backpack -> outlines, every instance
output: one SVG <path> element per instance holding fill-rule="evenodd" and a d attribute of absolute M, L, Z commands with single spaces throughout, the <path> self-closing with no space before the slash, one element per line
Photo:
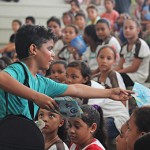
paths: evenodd
<path fill-rule="evenodd" d="M 44 139 L 42 134 L 40 130 L 34 122 L 35 121 L 33 121 L 22 115 L 9 115 L 0 120 L 0 150 L 44 150 Z"/>

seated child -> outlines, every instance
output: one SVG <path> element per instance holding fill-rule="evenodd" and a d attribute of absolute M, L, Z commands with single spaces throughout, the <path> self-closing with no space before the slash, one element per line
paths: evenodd
<path fill-rule="evenodd" d="M 98 106 L 92 106 L 85 105 L 81 106 L 83 113 L 81 116 L 81 118 L 69 118 L 68 122 L 69 124 L 69 136 L 72 143 L 70 147 L 70 150 L 78 150 L 82 149 L 87 150 L 105 150 L 106 146 L 106 139 L 104 131 L 104 127 L 103 114 L 102 109 Z"/>

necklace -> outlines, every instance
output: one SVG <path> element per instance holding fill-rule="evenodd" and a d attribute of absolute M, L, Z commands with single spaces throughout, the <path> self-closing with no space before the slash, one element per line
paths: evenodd
<path fill-rule="evenodd" d="M 53 139 L 45 143 L 45 150 L 48 150 L 59 138 L 57 134 Z"/>

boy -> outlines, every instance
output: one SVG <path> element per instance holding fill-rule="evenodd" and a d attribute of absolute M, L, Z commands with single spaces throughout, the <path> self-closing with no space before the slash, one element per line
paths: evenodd
<path fill-rule="evenodd" d="M 101 16 L 101 18 L 105 18 L 109 20 L 111 24 L 112 29 L 114 26 L 114 24 L 119 16 L 118 12 L 117 11 L 113 9 L 115 5 L 115 0 L 105 0 L 104 4 L 106 11 L 107 12 L 104 12 Z"/>
<path fill-rule="evenodd" d="M 96 23 L 100 18 L 98 15 L 98 11 L 95 5 L 91 4 L 87 7 L 86 11 L 87 11 L 89 21 L 88 21 L 87 25 L 96 24 Z"/>
<path fill-rule="evenodd" d="M 88 98 L 93 97 L 107 97 L 118 100 L 126 100 L 130 97 L 129 94 L 134 92 L 119 89 L 119 88 L 107 90 L 102 90 L 83 85 L 78 84 L 74 85 L 69 85 L 58 83 L 37 74 L 37 70 L 47 70 L 50 64 L 53 60 L 55 55 L 52 50 L 54 43 L 54 35 L 49 28 L 48 30 L 41 26 L 33 25 L 35 26 L 29 25 L 25 25 L 19 29 L 16 35 L 16 40 L 15 42 L 17 55 L 22 65 L 16 63 L 9 66 L 3 71 L 0 72 L 0 104 L 1 102 L 0 109 L 0 120 L 8 114 L 16 114 L 14 115 L 20 114 L 24 115 L 29 118 L 31 118 L 31 115 L 28 106 L 27 100 L 34 102 L 34 116 L 35 116 L 39 107 L 49 109 L 53 109 L 58 106 L 53 99 L 48 97 L 64 96 L 68 95 L 76 97 L 83 97 Z M 22 84 L 23 84 L 25 80 L 25 70 L 28 75 L 28 82 L 30 89 Z M 4 90 L 9 92 L 7 96 L 8 102 L 8 110 L 6 110 L 6 95 Z M 24 72 L 23 66 L 26 67 Z"/>
<path fill-rule="evenodd" d="M 79 31 L 79 35 L 83 35 L 84 29 L 86 25 L 86 18 L 84 14 L 82 13 L 77 13 L 75 17 L 75 23 L 78 27 Z"/>

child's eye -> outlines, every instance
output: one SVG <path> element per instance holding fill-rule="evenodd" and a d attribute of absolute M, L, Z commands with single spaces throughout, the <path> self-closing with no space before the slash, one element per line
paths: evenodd
<path fill-rule="evenodd" d="M 56 116 L 54 114 L 50 114 L 49 117 L 50 118 L 54 118 Z"/>
<path fill-rule="evenodd" d="M 42 118 L 44 116 L 43 113 L 39 113 L 38 116 L 40 118 Z"/>
<path fill-rule="evenodd" d="M 81 127 L 79 125 L 75 125 L 75 128 L 78 129 Z"/>

